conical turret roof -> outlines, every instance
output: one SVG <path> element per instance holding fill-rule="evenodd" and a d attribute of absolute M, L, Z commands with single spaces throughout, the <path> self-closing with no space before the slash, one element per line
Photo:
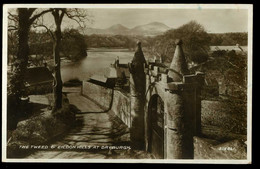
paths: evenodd
<path fill-rule="evenodd" d="M 178 82 L 182 81 L 182 75 L 188 74 L 189 72 L 186 60 L 182 47 L 182 40 L 178 39 L 175 41 L 176 47 L 175 52 L 173 58 L 173 59 L 170 66 L 170 70 L 168 74 L 173 80 L 174 81 Z"/>

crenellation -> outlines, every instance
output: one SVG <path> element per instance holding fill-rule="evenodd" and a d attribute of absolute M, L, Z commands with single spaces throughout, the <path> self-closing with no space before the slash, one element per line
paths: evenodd
<path fill-rule="evenodd" d="M 154 67 L 153 71 L 155 75 L 157 75 L 159 71 L 159 70 L 158 66 L 154 66 Z"/>
<path fill-rule="evenodd" d="M 161 82 L 164 83 L 168 83 L 170 79 L 167 74 L 162 73 L 161 76 Z"/>

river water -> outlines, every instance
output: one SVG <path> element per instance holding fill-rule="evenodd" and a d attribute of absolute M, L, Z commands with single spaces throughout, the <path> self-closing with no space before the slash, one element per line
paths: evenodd
<path fill-rule="evenodd" d="M 105 51 L 107 52 L 99 51 L 95 51 L 91 52 L 88 52 L 88 56 L 84 59 L 78 62 L 74 63 L 68 63 L 62 64 L 61 71 L 62 81 L 65 82 L 72 79 L 78 79 L 82 81 L 87 79 L 94 74 L 104 74 L 104 73 L 110 65 L 110 64 L 114 63 L 115 59 L 119 56 L 120 63 L 127 63 L 131 61 L 134 55 L 134 52 L 126 51 L 121 52 L 117 51 Z"/>

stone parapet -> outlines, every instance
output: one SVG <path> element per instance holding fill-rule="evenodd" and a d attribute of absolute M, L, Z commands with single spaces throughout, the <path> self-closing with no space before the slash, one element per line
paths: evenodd
<path fill-rule="evenodd" d="M 100 106 L 105 110 L 108 110 L 110 108 L 113 97 L 113 89 L 103 86 L 95 84 L 91 82 L 85 81 L 83 81 L 82 84 L 82 95 L 87 97 L 91 100 L 98 104 Z"/>

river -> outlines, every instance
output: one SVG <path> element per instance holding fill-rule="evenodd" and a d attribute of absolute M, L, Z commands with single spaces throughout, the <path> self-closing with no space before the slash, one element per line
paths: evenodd
<path fill-rule="evenodd" d="M 134 55 L 134 52 L 130 51 L 118 51 L 114 50 L 116 51 L 90 51 L 88 52 L 88 56 L 84 59 L 78 62 L 62 64 L 61 71 L 62 81 L 65 82 L 72 79 L 78 79 L 82 81 L 87 79 L 94 74 L 103 74 L 110 65 L 110 64 L 114 63 L 115 59 L 119 56 L 120 63 L 126 63 L 131 61 Z"/>

